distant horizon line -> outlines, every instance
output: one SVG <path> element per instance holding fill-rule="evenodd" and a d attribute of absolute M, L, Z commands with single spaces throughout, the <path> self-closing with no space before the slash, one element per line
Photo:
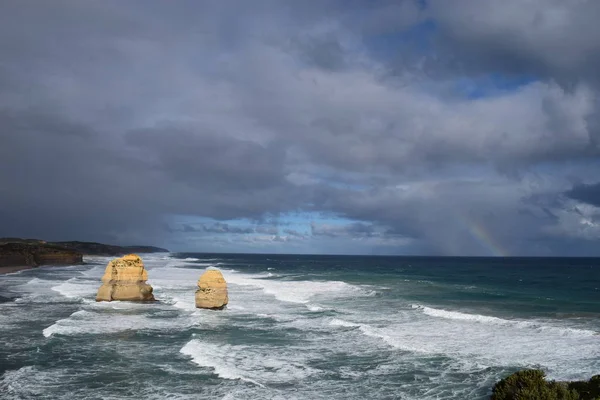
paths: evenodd
<path fill-rule="evenodd" d="M 516 255 L 506 256 L 486 255 L 488 256 L 462 255 L 402 255 L 380 254 L 346 254 L 302 253 L 266 253 L 254 252 L 250 253 L 246 252 L 220 252 L 198 251 L 169 251 L 168 254 L 200 254 L 213 255 L 217 254 L 226 255 L 251 255 L 274 256 L 315 256 L 338 257 L 385 257 L 408 258 L 468 258 L 491 259 L 527 258 L 548 259 L 581 259 L 585 258 L 596 259 L 600 259 L 600 256 L 530 256 L 524 255 L 520 256 Z"/>
<path fill-rule="evenodd" d="M 175 254 L 219 254 L 224 255 L 228 254 L 239 255 L 289 256 L 315 256 L 338 257 L 385 257 L 408 258 L 462 258 L 485 259 L 525 259 L 582 259 L 586 258 L 593 259 L 600 259 L 600 255 L 596 256 L 590 255 L 572 256 L 553 256 L 549 255 L 545 256 L 535 255 L 512 255 L 508 256 L 502 255 L 438 255 L 408 254 L 341 254 L 319 253 L 279 253 L 257 252 L 231 251 L 227 252 L 213 251 L 198 251 L 190 250 L 174 251 L 167 249 L 163 246 L 155 245 L 143 245 L 139 244 L 135 245 L 111 244 L 97 241 L 73 240 L 52 240 L 33 238 L 24 238 L 12 236 L 0 237 L 0 241 L 5 240 L 40 241 L 54 243 L 63 243 L 74 242 L 106 245 L 125 248 L 146 247 L 168 250 L 166 253 Z M 166 252 L 157 252 L 152 253 L 165 253 Z"/>

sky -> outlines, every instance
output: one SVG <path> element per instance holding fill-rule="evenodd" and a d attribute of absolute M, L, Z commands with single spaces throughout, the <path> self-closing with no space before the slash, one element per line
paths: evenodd
<path fill-rule="evenodd" d="M 476 256 L 600 256 L 600 24 L 600 2 L 593 0 L 200 0 L 52 0 L 5 0 L 0 3 L 0 236 L 166 246 L 171 251 Z"/>

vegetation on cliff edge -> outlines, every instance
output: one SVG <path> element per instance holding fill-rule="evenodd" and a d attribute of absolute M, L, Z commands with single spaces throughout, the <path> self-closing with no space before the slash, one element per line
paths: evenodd
<path fill-rule="evenodd" d="M 568 382 L 546 381 L 544 372 L 540 370 L 529 369 L 517 372 L 503 379 L 496 384 L 493 389 L 491 400 L 600 400 L 600 375 L 593 376 L 589 381 L 578 381 Z"/>

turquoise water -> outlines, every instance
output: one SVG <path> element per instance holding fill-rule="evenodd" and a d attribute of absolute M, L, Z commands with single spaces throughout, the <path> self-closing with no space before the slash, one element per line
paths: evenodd
<path fill-rule="evenodd" d="M 125 398 L 180 399 L 485 399 L 496 380 L 522 367 L 540 367 L 554 379 L 582 379 L 600 373 L 600 261 L 596 259 L 417 258 L 192 254 L 155 254 L 143 256 L 158 303 L 140 304 L 119 302 L 97 303 L 93 300 L 108 258 L 86 258 L 86 266 L 46 267 L 0 276 L 0 309 L 0 397 L 8 399 L 121 399 Z M 212 266 L 220 268 L 229 284 L 230 304 L 224 311 L 197 310 L 194 306 L 195 283 L 203 270 Z"/>

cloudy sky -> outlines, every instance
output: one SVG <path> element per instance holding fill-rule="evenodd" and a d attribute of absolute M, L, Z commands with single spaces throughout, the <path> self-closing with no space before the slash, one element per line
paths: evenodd
<path fill-rule="evenodd" d="M 600 24 L 600 2 L 593 0 L 251 0 L 154 1 L 150 0 L 5 0 L 0 3 L 0 236 L 36 237 L 51 240 L 87 240 L 123 244 L 154 244 L 180 251 L 459 255 L 600 255 Z"/>

